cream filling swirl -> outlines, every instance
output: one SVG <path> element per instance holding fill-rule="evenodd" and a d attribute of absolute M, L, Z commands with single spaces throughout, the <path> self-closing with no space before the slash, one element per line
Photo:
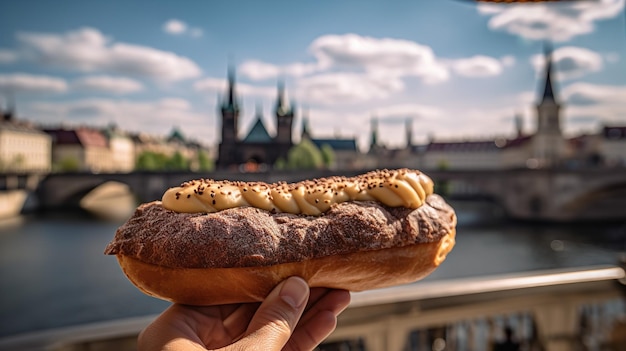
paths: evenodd
<path fill-rule="evenodd" d="M 289 184 L 282 182 L 269 184 L 261 182 L 218 181 L 205 179 L 188 181 L 179 186 L 168 189 L 162 197 L 162 204 L 166 209 L 183 213 L 208 213 L 236 207 L 251 206 L 268 211 L 319 216 L 330 209 L 333 204 L 349 201 L 377 201 L 387 206 L 394 207 L 418 208 L 423 204 L 427 196 L 433 193 L 434 182 L 427 176 L 419 171 L 406 169 L 396 170 L 377 170 L 353 177 L 333 177 L 310 180 Z"/>

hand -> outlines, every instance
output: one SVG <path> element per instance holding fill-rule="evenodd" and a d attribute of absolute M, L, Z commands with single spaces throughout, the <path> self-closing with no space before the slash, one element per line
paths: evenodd
<path fill-rule="evenodd" d="M 312 350 L 328 336 L 335 328 L 337 315 L 346 308 L 350 300 L 349 291 L 320 288 L 310 289 L 303 279 L 296 277 L 291 277 L 277 285 L 262 303 L 257 303 L 211 306 L 188 306 L 175 304 L 166 310 L 139 335 L 138 350 L 143 351 L 165 350 L 169 351 L 208 350 L 237 351 L 250 350 L 267 351 L 290 350 Z"/>

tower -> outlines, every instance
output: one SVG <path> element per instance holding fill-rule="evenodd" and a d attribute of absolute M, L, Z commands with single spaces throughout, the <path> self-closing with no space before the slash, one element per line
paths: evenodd
<path fill-rule="evenodd" d="M 405 122 L 406 143 L 406 148 L 411 148 L 413 143 L 413 133 L 412 129 L 413 121 L 411 118 L 407 118 Z"/>
<path fill-rule="evenodd" d="M 230 165 L 237 163 L 235 152 L 236 152 L 236 145 L 238 141 L 237 135 L 238 129 L 238 121 L 240 110 L 236 97 L 235 88 L 235 73 L 234 69 L 231 65 L 228 70 L 228 85 L 226 97 L 221 103 L 221 115 L 222 119 L 221 134 L 221 140 L 219 146 L 217 165 L 220 168 L 226 168 Z"/>
<path fill-rule="evenodd" d="M 226 99 L 225 98 L 221 105 L 222 125 L 222 138 L 221 140 L 222 144 L 233 144 L 237 141 L 238 121 L 240 111 L 235 94 L 235 73 L 233 67 L 229 67 L 228 74 L 228 85 Z"/>
<path fill-rule="evenodd" d="M 560 110 L 561 106 L 558 100 L 556 92 L 553 83 L 553 76 L 552 51 L 549 45 L 546 45 L 544 56 L 546 61 L 546 66 L 543 84 L 543 93 L 540 98 L 540 102 L 536 105 L 537 117 L 537 129 L 533 139 L 533 157 L 538 160 L 541 166 L 545 167 L 556 166 L 560 163 L 565 151 L 565 142 L 562 133 L 560 119 Z"/>
<path fill-rule="evenodd" d="M 371 136 L 369 152 L 371 153 L 376 151 L 378 147 L 378 121 L 376 117 L 372 117 L 371 122 L 370 120 L 371 126 Z"/>
<path fill-rule="evenodd" d="M 308 109 L 307 109 L 303 112 L 302 125 L 301 136 L 301 140 L 308 139 L 306 138 L 311 139 L 311 135 L 309 123 L 309 118 Z"/>
<path fill-rule="evenodd" d="M 518 113 L 515 114 L 514 118 L 515 128 L 516 138 L 520 138 L 523 137 L 523 118 L 522 114 L 518 112 Z"/>
<path fill-rule="evenodd" d="M 278 93 L 275 112 L 276 120 L 277 132 L 275 140 L 279 143 L 288 144 L 292 144 L 292 128 L 294 116 L 293 106 L 288 105 L 285 100 L 284 83 L 281 81 L 279 81 L 278 86 Z"/>

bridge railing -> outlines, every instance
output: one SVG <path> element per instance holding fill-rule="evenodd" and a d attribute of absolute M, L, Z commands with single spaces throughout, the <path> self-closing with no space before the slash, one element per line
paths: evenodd
<path fill-rule="evenodd" d="M 505 339 L 505 329 L 509 329 L 522 350 L 544 350 L 548 351 L 573 350 L 612 350 L 611 345 L 616 343 L 626 348 L 626 339 L 617 339 L 626 335 L 626 305 L 624 283 L 625 272 L 621 267 L 608 267 L 604 266 L 573 270 L 545 271 L 414 284 L 382 290 L 354 294 L 350 307 L 340 317 L 337 329 L 320 349 L 324 351 L 337 350 L 348 351 L 357 350 L 380 351 L 433 350 L 491 350 L 494 344 Z"/>
<path fill-rule="evenodd" d="M 510 327 L 522 350 L 568 351 L 573 350 L 624 350 L 626 331 L 625 270 L 617 266 L 599 266 L 572 270 L 544 271 L 441 281 L 425 282 L 385 289 L 353 294 L 351 305 L 339 318 L 337 329 L 318 350 L 325 351 L 354 351 L 464 350 L 469 351 L 490 350 L 493 340 L 502 339 L 505 327 Z M 43 350 L 62 351 L 106 349 L 115 350 L 135 350 L 137 333 L 155 317 L 149 316 L 117 321 L 112 321 L 33 333 L 0 339 L 0 350 Z"/>

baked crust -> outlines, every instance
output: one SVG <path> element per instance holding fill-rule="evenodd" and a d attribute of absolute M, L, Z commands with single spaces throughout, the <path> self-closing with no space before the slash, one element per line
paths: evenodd
<path fill-rule="evenodd" d="M 347 202 L 334 205 L 328 212 L 321 216 L 307 216 L 282 213 L 272 213 L 252 207 L 235 208 L 207 214 L 179 213 L 162 208 L 160 201 L 140 205 L 131 218 L 118 229 L 113 240 L 105 250 L 105 254 L 119 254 L 160 266 L 186 268 L 223 268 L 265 266 L 301 261 L 330 256 L 440 241 L 443 236 L 450 233 L 457 223 L 454 211 L 437 195 L 429 195 L 424 205 L 414 210 L 404 208 L 387 207 L 376 202 Z"/>
<path fill-rule="evenodd" d="M 454 230 L 439 241 L 372 251 L 365 251 L 342 255 L 330 256 L 298 262 L 287 263 L 269 266 L 230 268 L 172 268 L 146 263 L 124 255 L 117 256 L 120 266 L 131 282 L 147 295 L 174 302 L 191 305 L 211 305 L 262 301 L 278 283 L 290 276 L 299 276 L 306 280 L 310 287 L 323 287 L 359 291 L 385 287 L 417 281 L 431 273 L 445 258 L 454 245 Z"/>
<path fill-rule="evenodd" d="M 324 287 L 358 291 L 384 287 L 416 281 L 431 273 L 444 259 L 455 243 L 456 216 L 452 208 L 438 195 L 430 195 L 422 206 L 416 209 L 387 207 L 376 202 L 348 202 L 337 204 L 321 216 L 308 216 L 270 212 L 250 207 L 236 208 L 208 214 L 177 213 L 162 207 L 159 201 L 141 205 L 130 219 L 118 229 L 112 242 L 106 247 L 105 254 L 117 255 L 120 266 L 131 282 L 148 295 L 179 303 L 194 305 L 205 305 L 261 301 L 281 281 L 290 276 L 299 276 L 305 279 L 311 287 Z"/>

